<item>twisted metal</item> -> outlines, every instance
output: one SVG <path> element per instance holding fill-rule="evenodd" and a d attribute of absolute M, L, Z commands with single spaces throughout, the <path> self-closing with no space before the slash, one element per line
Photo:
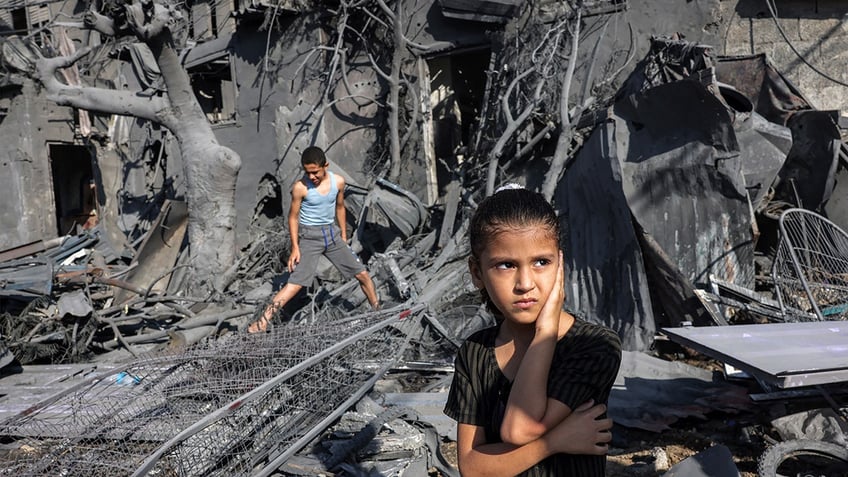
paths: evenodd
<path fill-rule="evenodd" d="M 274 328 L 271 333 L 257 335 L 235 334 L 172 354 L 143 357 L 109 373 L 88 380 L 0 424 L 0 435 L 16 440 L 16 448 L 0 456 L 0 476 L 118 476 L 122 475 L 199 476 L 267 475 L 305 445 L 357 399 L 401 356 L 424 307 L 419 305 L 408 310 L 400 308 L 342 318 Z"/>

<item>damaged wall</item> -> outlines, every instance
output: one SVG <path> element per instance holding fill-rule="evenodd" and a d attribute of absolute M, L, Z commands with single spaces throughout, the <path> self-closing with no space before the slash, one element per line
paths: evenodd
<path fill-rule="evenodd" d="M 3 172 L 0 176 L 0 188 L 3 192 L 3 206 L 0 213 L 0 243 L 3 249 L 55 237 L 57 233 L 55 218 L 40 212 L 52 207 L 52 189 L 48 162 L 39 159 L 46 156 L 45 146 L 39 138 L 31 136 L 31 131 L 41 130 L 46 126 L 44 115 L 40 114 L 46 107 L 42 98 L 36 95 L 32 82 L 23 80 L 18 84 L 8 85 L 0 90 L 0 99 L 6 106 L 0 127 L 0 142 L 5 145 L 0 160 Z"/>
<path fill-rule="evenodd" d="M 26 70 L 36 58 L 35 53 L 16 37 L 2 36 L 0 42 L 3 46 L 4 74 L 2 79 L 5 84 L 0 95 L 0 139 L 5 146 L 0 188 L 3 192 L 3 207 L 0 213 L 0 251 L 32 243 L 45 242 L 72 232 L 81 227 L 90 227 L 107 217 L 105 232 L 119 248 L 124 242 L 123 229 L 118 226 L 120 208 L 111 199 L 121 191 L 121 181 L 111 173 L 101 174 L 96 161 L 99 145 L 84 139 L 90 134 L 94 137 L 107 133 L 105 126 L 92 115 L 59 105 L 45 97 L 44 90 L 31 80 L 13 72 Z M 30 35 L 29 39 L 37 44 L 46 44 L 54 39 L 62 48 L 73 48 L 92 36 L 79 30 L 56 27 L 52 30 L 42 29 L 49 20 L 58 15 L 73 16 L 74 5 L 63 3 L 49 3 L 28 7 L 27 22 L 15 25 L 17 35 Z M 79 81 L 79 70 L 69 68 L 64 75 L 65 81 Z M 121 160 L 112 160 L 112 169 L 122 173 Z M 104 182 L 118 185 L 116 189 L 104 190 Z M 10 33 L 6 25 L 0 22 L 0 33 Z M 11 3 L 3 13 L 7 14 L 16 7 Z M 102 67 L 91 72 L 96 76 L 104 71 Z"/>
<path fill-rule="evenodd" d="M 806 1 L 802 0 L 722 0 L 721 5 L 722 29 L 720 39 L 714 46 L 719 54 L 730 55 L 748 55 L 765 53 L 772 64 L 805 94 L 805 98 L 817 109 L 848 111 L 848 71 L 844 68 L 848 47 L 848 30 L 846 26 L 848 8 L 843 1 L 831 0 Z M 770 3 L 776 15 L 778 27 L 770 9 Z"/>
<path fill-rule="evenodd" d="M 285 192 L 300 173 L 299 152 L 311 143 L 325 147 L 331 162 L 355 184 L 369 181 L 376 162 L 385 160 L 385 85 L 362 52 L 347 59 L 347 85 L 337 77 L 325 97 L 325 73 L 332 54 L 326 48 L 333 39 L 332 20 L 322 12 L 300 12 L 290 5 L 281 7 L 272 31 L 258 28 L 266 18 L 264 8 L 249 8 L 217 14 L 229 27 L 219 25 L 216 32 L 194 29 L 197 37 L 202 40 L 187 53 L 185 62 L 204 108 L 222 96 L 226 111 L 216 108 L 207 111 L 219 142 L 241 154 L 243 165 L 237 182 L 238 235 L 242 246 L 249 238 L 248 229 L 256 204 L 260 181 L 269 174 L 276 175 Z M 102 163 L 92 172 L 99 182 L 99 205 L 109 209 L 105 215 L 114 230 L 136 240 L 154 214 L 150 210 L 165 197 L 182 198 L 185 182 L 178 150 L 169 134 L 162 128 L 129 117 L 107 116 L 95 125 L 96 153 Z M 443 18 L 437 2 L 412 0 L 404 3 L 409 39 L 423 43 L 444 43 L 446 49 L 485 44 L 484 26 Z M 100 62 L 84 80 L 91 85 L 157 94 L 157 68 L 137 45 L 127 43 L 118 50 L 123 65 L 115 69 L 115 62 Z M 33 208 L 8 208 L 3 212 L 13 218 L 35 216 L 42 223 L 35 225 L 23 219 L 24 234 L 8 238 L 6 248 L 57 234 L 49 230 L 49 208 L 35 202 Z M 435 161 L 416 150 L 420 137 L 414 134 L 400 185 L 432 202 L 438 198 L 427 194 L 427 182 L 418 180 Z M 1 134 L 15 137 L 22 131 L 40 131 L 38 136 L 65 143 L 86 142 L 75 128 L 72 110 L 49 103 L 50 108 L 62 111 L 62 116 L 51 119 L 64 130 L 58 135 L 37 126 L 8 131 L 5 126 Z M 407 80 L 416 87 L 406 93 L 407 108 L 422 99 L 417 85 L 428 86 L 429 81 L 419 81 L 420 65 L 407 58 L 404 68 Z M 20 147 L 42 168 L 49 159 L 44 147 Z M 98 35 L 69 28 L 69 34 L 77 35 L 77 44 L 99 44 Z M 41 191 L 49 201 L 50 185 L 39 184 L 28 189 Z M 380 103 L 343 99 L 350 96 L 376 99 Z M 288 193 L 282 193 L 282 210 L 288 208 Z M 230 13 L 238 17 L 238 28 L 233 28 Z M 8 232 L 20 224 L 10 218 Z M 206 76 L 219 75 L 211 84 Z M 15 114 L 28 109 L 15 107 Z M 202 91 L 207 86 L 220 89 Z"/>
<path fill-rule="evenodd" d="M 50 155 L 51 145 L 74 145 L 73 110 L 57 106 L 40 94 L 32 81 L 21 79 L 19 83 L 7 85 L 0 92 L 0 100 L 9 105 L 0 125 L 0 143 L 4 144 L 1 162 L 3 172 L 0 176 L 0 188 L 3 192 L 3 206 L 0 213 L 0 250 L 58 237 L 60 225 L 54 200 L 54 181 Z M 58 173 L 61 166 L 59 162 L 62 158 L 57 155 L 53 160 Z"/>
<path fill-rule="evenodd" d="M 231 119 L 215 123 L 215 133 L 220 143 L 238 152 L 242 159 L 236 194 L 238 213 L 237 226 L 241 245 L 250 239 L 249 226 L 262 195 L 261 181 L 269 174 L 275 175 L 283 192 L 281 197 L 283 214 L 287 210 L 290 198 L 288 192 L 291 185 L 301 174 L 300 153 L 305 147 L 315 144 L 324 148 L 333 169 L 346 175 L 351 184 L 367 185 L 372 175 L 384 173 L 380 168 L 373 172 L 374 162 L 386 160 L 385 105 L 386 85 L 362 53 L 346 59 L 346 84 L 337 75 L 325 99 L 326 80 L 334 32 L 322 12 L 286 12 L 278 15 L 278 27 L 269 33 L 257 29 L 264 16 L 242 16 L 235 32 L 200 44 L 186 55 L 188 68 L 198 68 L 205 61 L 227 55 L 233 77 L 235 112 Z M 485 44 L 484 27 L 442 17 L 437 2 L 410 0 L 404 4 L 410 15 L 407 23 L 413 27 L 407 33 L 412 40 L 425 44 L 445 42 L 450 49 Z M 405 168 L 400 181 L 401 186 L 427 199 L 427 183 L 419 179 L 431 165 L 422 154 L 411 153 L 404 156 Z M 419 69 L 413 61 L 405 66 L 405 73 L 415 88 L 406 101 L 419 101 L 417 85 L 430 83 L 418 80 Z M 170 169 L 177 178 L 181 171 Z M 325 110 L 321 108 L 322 100 L 327 101 Z M 351 52 L 357 49 L 344 44 Z"/>

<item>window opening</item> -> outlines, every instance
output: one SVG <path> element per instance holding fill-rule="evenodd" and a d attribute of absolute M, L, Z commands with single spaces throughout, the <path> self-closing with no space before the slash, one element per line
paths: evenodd
<path fill-rule="evenodd" d="M 21 7 L 12 10 L 11 12 L 12 26 L 14 33 L 20 36 L 25 36 L 29 31 L 29 27 L 27 19 L 27 12 L 25 7 Z"/>
<path fill-rule="evenodd" d="M 200 105 L 211 124 L 222 124 L 236 121 L 236 106 L 235 102 L 236 96 L 235 84 L 232 80 L 231 64 L 229 54 L 215 60 L 193 67 L 188 70 L 191 80 L 192 87 Z"/>

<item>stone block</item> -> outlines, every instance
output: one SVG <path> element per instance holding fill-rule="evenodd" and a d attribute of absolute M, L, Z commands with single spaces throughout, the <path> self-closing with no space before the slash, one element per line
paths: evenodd
<path fill-rule="evenodd" d="M 752 51 L 751 38 L 751 26 L 749 20 L 745 19 L 736 18 L 728 24 L 723 43 L 723 47 L 727 50 L 733 49 L 737 51 L 741 49 L 749 53 Z M 729 54 L 739 54 L 737 53 L 726 53 Z"/>
<path fill-rule="evenodd" d="M 785 41 L 772 18 L 771 17 L 759 19 L 750 19 L 755 45 L 759 42 L 770 42 Z M 799 18 L 792 18 L 779 18 L 778 20 L 782 29 L 789 41 L 801 41 L 799 29 Z"/>
<path fill-rule="evenodd" d="M 754 53 L 751 48 L 750 44 L 728 43 L 724 50 L 723 55 L 730 56 L 740 56 L 749 55 Z"/>
<path fill-rule="evenodd" d="M 818 62 L 813 64 L 819 66 L 832 76 L 847 71 L 845 67 L 848 56 L 848 35 L 832 35 L 827 37 L 823 37 L 818 49 Z M 834 74 L 830 74 L 831 70 Z"/>
<path fill-rule="evenodd" d="M 757 46 L 756 51 L 759 53 L 766 53 L 769 59 L 776 68 L 788 77 L 793 78 L 809 69 L 787 43 L 782 41 Z M 793 43 L 794 48 L 809 61 L 818 61 L 819 52 L 818 45 L 814 42 L 803 42 L 799 41 Z"/>
<path fill-rule="evenodd" d="M 805 97 L 818 109 L 827 110 L 831 110 L 848 111 L 848 93 L 846 88 L 822 77 L 815 81 L 819 86 L 813 85 L 808 90 L 804 90 Z M 840 81 L 846 82 L 845 75 L 840 75 Z"/>
<path fill-rule="evenodd" d="M 816 41 L 793 42 L 794 47 L 802 55 L 806 63 L 785 42 L 765 45 L 759 51 L 767 54 L 772 64 L 788 78 L 817 109 L 835 109 L 844 110 L 848 96 L 846 89 L 819 73 L 823 73 L 837 81 L 848 83 L 848 71 L 843 67 L 848 61 L 848 38 L 833 37 L 821 45 Z"/>
<path fill-rule="evenodd" d="M 844 37 L 848 37 L 848 17 L 844 18 L 836 19 L 829 18 L 819 19 L 801 18 L 799 25 L 799 33 L 802 41 L 816 41 L 820 40 L 827 41 Z"/>

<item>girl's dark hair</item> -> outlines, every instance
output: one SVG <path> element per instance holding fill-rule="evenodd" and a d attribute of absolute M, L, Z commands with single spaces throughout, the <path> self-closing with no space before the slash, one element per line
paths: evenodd
<path fill-rule="evenodd" d="M 558 249 L 561 245 L 559 221 L 553 208 L 550 204 L 541 194 L 522 188 L 514 188 L 499 191 L 481 201 L 470 222 L 469 235 L 472 256 L 477 259 L 493 236 L 507 229 L 521 229 L 533 225 L 541 225 L 548 228 L 557 242 Z"/>

